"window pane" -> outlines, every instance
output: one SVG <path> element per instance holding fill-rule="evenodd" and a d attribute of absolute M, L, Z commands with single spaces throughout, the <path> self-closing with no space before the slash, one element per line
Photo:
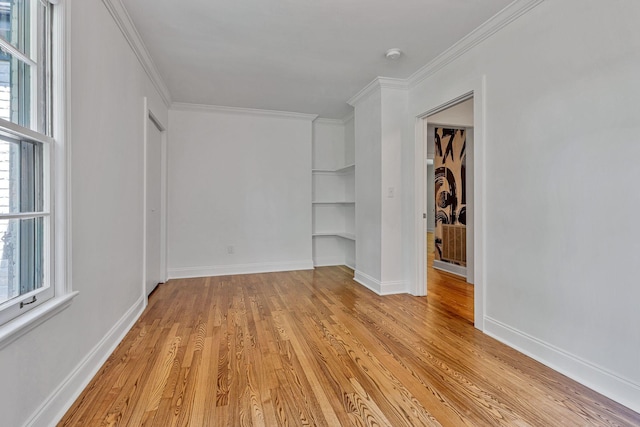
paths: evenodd
<path fill-rule="evenodd" d="M 28 128 L 30 127 L 31 89 L 30 79 L 31 77 L 31 66 L 5 52 L 0 49 L 0 118 L 4 119 Z"/>
<path fill-rule="evenodd" d="M 11 214 L 29 212 L 42 212 L 44 207 L 42 163 L 43 149 L 42 144 L 29 142 L 0 139 L 0 214 Z"/>
<path fill-rule="evenodd" d="M 43 267 L 43 229 L 44 217 L 25 219 L 0 219 L 0 304 L 17 297 L 42 287 L 44 282 Z"/>
<path fill-rule="evenodd" d="M 28 56 L 30 56 L 30 29 L 29 0 L 0 0 L 0 36 Z"/>

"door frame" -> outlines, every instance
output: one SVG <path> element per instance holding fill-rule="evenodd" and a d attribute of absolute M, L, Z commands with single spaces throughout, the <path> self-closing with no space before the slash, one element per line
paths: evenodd
<path fill-rule="evenodd" d="M 160 277 L 163 282 L 167 280 L 167 174 L 167 126 L 160 120 L 159 115 L 155 113 L 149 104 L 148 98 L 144 96 L 143 101 L 144 108 L 143 113 L 143 213 L 143 254 L 142 277 L 142 292 L 144 296 L 144 301 L 145 308 L 148 303 L 148 296 L 146 291 L 147 247 L 147 192 L 148 188 L 147 175 L 148 170 L 147 159 L 149 141 L 148 126 L 149 120 L 152 121 L 161 133 L 161 164 L 160 168 L 161 172 L 160 195 Z"/>
<path fill-rule="evenodd" d="M 485 206 L 484 202 L 485 186 L 485 80 L 483 76 L 475 80 L 468 82 L 450 90 L 439 99 L 435 97 L 427 102 L 421 113 L 415 115 L 415 140 L 414 145 L 415 167 L 414 187 L 415 191 L 414 218 L 413 231 L 415 254 L 414 264 L 416 268 L 413 295 L 427 295 L 426 248 L 427 221 L 425 217 L 426 211 L 426 182 L 427 172 L 426 161 L 427 151 L 426 128 L 428 124 L 427 117 L 473 97 L 474 113 L 473 142 L 473 198 L 474 202 L 473 211 L 473 248 L 474 268 L 473 272 L 474 284 L 474 326 L 484 332 L 484 323 L 486 300 L 485 278 L 486 274 L 484 253 L 485 249 Z"/>

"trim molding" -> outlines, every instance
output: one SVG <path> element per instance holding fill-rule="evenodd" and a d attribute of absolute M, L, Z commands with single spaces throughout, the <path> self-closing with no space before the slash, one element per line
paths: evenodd
<path fill-rule="evenodd" d="M 325 118 L 319 117 L 314 120 L 314 123 L 324 124 L 331 125 L 342 126 L 346 125 L 349 121 L 354 120 L 355 116 L 353 112 L 351 112 L 346 116 L 341 119 L 335 119 Z"/>
<path fill-rule="evenodd" d="M 26 427 L 45 426 L 51 426 L 60 420 L 103 365 L 111 354 L 136 322 L 144 310 L 145 297 L 141 296 L 96 345 L 81 361 L 76 367 L 60 384 L 35 412 L 25 425 Z"/>
<path fill-rule="evenodd" d="M 341 119 L 332 119 L 319 117 L 315 119 L 314 120 L 314 124 L 318 124 L 336 126 L 344 126 L 345 122 Z"/>
<path fill-rule="evenodd" d="M 355 270 L 354 280 L 377 294 L 382 296 L 387 295 L 403 293 L 407 293 L 405 281 L 394 281 L 382 282 L 360 271 Z"/>
<path fill-rule="evenodd" d="M 424 66 L 418 70 L 407 79 L 409 88 L 413 88 L 419 84 L 424 80 L 491 36 L 521 16 L 527 13 L 545 0 L 516 0 L 500 11 L 488 20 Z"/>
<path fill-rule="evenodd" d="M 460 266 L 446 262 L 438 260 L 433 260 L 433 268 L 439 270 L 459 276 L 460 276 L 466 279 L 467 275 L 467 271 L 466 267 Z"/>
<path fill-rule="evenodd" d="M 519 330 L 487 316 L 483 319 L 485 327 L 484 332 L 492 337 L 566 376 L 590 388 L 635 411 L 640 413 L 640 385 L 621 377 L 610 371 L 553 345 L 545 342 Z"/>
<path fill-rule="evenodd" d="M 120 0 L 103 0 L 104 4 L 112 16 L 136 56 L 168 109 L 171 105 L 171 95 L 169 90 L 159 72 L 132 20 L 128 12 Z"/>
<path fill-rule="evenodd" d="M 54 297 L 35 308 L 11 320 L 0 328 L 0 350 L 27 333 L 64 310 L 70 306 L 73 300 L 78 295 L 78 291 L 65 294 L 59 297 Z"/>
<path fill-rule="evenodd" d="M 332 256 L 328 256 L 324 257 L 318 257 L 314 259 L 314 267 L 335 266 L 346 265 L 344 257 Z"/>
<path fill-rule="evenodd" d="M 168 271 L 169 279 L 178 279 L 217 276 L 248 274 L 286 271 L 305 270 L 310 270 L 314 268 L 313 260 L 304 260 L 300 261 L 241 264 L 225 265 L 211 266 L 170 268 Z"/>
<path fill-rule="evenodd" d="M 302 113 L 271 110 L 267 110 L 247 108 L 212 105 L 185 103 L 175 102 L 171 104 L 170 109 L 176 111 L 209 112 L 232 114 L 240 114 L 284 118 L 312 121 L 316 120 L 319 115 Z"/>
<path fill-rule="evenodd" d="M 367 98 L 375 92 L 376 90 L 386 88 L 384 89 L 409 90 L 409 81 L 406 79 L 402 79 L 381 77 L 377 77 L 367 85 L 346 102 L 354 107 L 363 100 Z"/>

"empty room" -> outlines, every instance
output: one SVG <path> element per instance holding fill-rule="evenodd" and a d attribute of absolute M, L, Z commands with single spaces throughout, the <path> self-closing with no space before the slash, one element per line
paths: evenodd
<path fill-rule="evenodd" d="M 276 0 L 0 0 L 0 427 L 71 426 L 640 426 L 640 285 L 634 269 L 640 259 L 639 191 L 640 127 L 640 2 L 629 0 L 368 0 L 307 2 Z"/>

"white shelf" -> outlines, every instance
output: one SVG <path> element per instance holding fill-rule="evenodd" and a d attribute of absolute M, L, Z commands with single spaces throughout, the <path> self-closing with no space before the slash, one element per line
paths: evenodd
<path fill-rule="evenodd" d="M 340 237 L 346 239 L 354 241 L 356 240 L 356 238 L 355 234 L 351 233 L 343 232 L 319 232 L 317 233 L 313 233 L 312 235 L 313 237 L 332 236 Z"/>
<path fill-rule="evenodd" d="M 312 173 L 317 174 L 344 174 L 349 173 L 355 170 L 355 164 L 351 164 L 337 169 L 312 169 Z"/>
<path fill-rule="evenodd" d="M 313 123 L 312 167 L 312 225 L 311 229 L 313 261 L 315 266 L 342 265 L 348 264 L 354 267 L 356 242 L 355 229 L 355 146 L 353 122 L 341 127 L 332 125 L 328 126 L 320 122 Z"/>
<path fill-rule="evenodd" d="M 312 204 L 355 204 L 355 201 L 312 201 Z"/>

